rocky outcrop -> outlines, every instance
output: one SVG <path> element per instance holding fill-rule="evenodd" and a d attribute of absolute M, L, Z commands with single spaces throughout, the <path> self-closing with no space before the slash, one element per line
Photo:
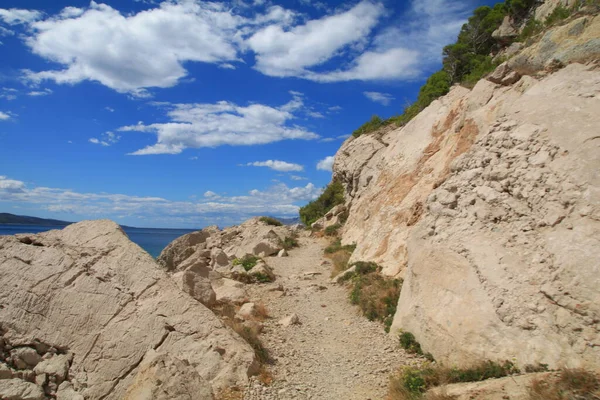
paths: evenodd
<path fill-rule="evenodd" d="M 345 205 L 341 204 L 334 207 L 329 211 L 321 218 L 312 224 L 311 227 L 314 230 L 322 230 L 332 226 L 340 226 L 344 224 L 347 217 L 347 209 Z"/>
<path fill-rule="evenodd" d="M 231 260 L 249 255 L 259 256 L 263 257 L 277 255 L 283 248 L 283 241 L 285 237 L 293 235 L 296 229 L 288 226 L 272 226 L 265 223 L 258 218 L 253 218 L 240 225 L 220 230 L 216 227 L 211 227 L 182 236 L 171 243 L 163 250 L 156 261 L 168 271 L 179 271 L 202 268 L 227 272 L 231 266 Z"/>
<path fill-rule="evenodd" d="M 40 391 L 46 396 L 75 399 L 108 399 L 141 398 L 140 392 L 148 397 L 159 386 L 168 388 L 167 392 L 178 398 L 185 398 L 184 393 L 204 393 L 204 398 L 211 398 L 213 390 L 247 382 L 256 365 L 254 353 L 248 344 L 223 325 L 211 311 L 177 287 L 148 254 L 130 241 L 117 224 L 109 221 L 88 221 L 68 226 L 62 230 L 33 235 L 0 238 L 0 373 L 9 379 L 0 380 L 0 398 L 25 398 L 38 399 Z"/>
<path fill-rule="evenodd" d="M 492 37 L 497 40 L 501 42 L 509 42 L 519 35 L 518 29 L 516 28 L 511 20 L 510 16 L 506 16 L 503 21 L 499 28 L 492 33 Z"/>
<path fill-rule="evenodd" d="M 405 278 L 391 332 L 410 331 L 437 360 L 462 365 L 483 359 L 516 360 L 520 365 L 538 363 L 599 368 L 600 355 L 600 283 L 597 268 L 600 263 L 600 196 L 598 132 L 599 117 L 600 70 L 589 58 L 600 38 L 598 17 L 582 17 L 546 33 L 541 41 L 516 56 L 498 72 L 500 85 L 483 79 L 471 91 L 458 86 L 433 103 L 408 124 L 377 139 L 365 135 L 347 140 L 336 156 L 333 175 L 346 185 L 349 216 L 343 230 L 342 244 L 357 244 L 351 261 L 372 261 L 382 265 L 384 274 Z M 545 45 L 553 41 L 555 54 L 565 63 L 557 70 L 547 69 Z M 517 82 L 501 82 L 514 70 L 523 75 Z M 362 155 L 360 161 L 349 159 L 349 154 Z"/>
<path fill-rule="evenodd" d="M 570 63 L 577 62 L 585 63 L 600 60 L 600 15 L 577 18 L 562 26 L 557 27 L 545 33 L 539 41 L 531 46 L 526 48 L 507 62 L 510 68 L 522 75 L 532 75 L 544 70 L 552 72 L 561 67 Z"/>

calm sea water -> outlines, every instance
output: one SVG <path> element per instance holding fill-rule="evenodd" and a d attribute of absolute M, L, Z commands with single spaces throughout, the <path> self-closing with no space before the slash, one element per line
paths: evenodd
<path fill-rule="evenodd" d="M 145 228 L 124 228 L 131 241 L 136 243 L 151 255 L 156 258 L 165 247 L 173 240 L 181 236 L 194 231 L 186 229 L 167 229 Z M 27 225 L 0 224 L 0 235 L 12 235 L 22 233 L 38 233 L 54 229 L 62 229 L 62 226 L 49 226 Z"/>

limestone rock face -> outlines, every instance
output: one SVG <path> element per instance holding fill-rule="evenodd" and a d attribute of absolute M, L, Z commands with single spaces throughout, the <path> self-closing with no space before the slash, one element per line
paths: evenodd
<path fill-rule="evenodd" d="M 510 68 L 522 75 L 530 75 L 545 69 L 553 72 L 557 67 L 575 62 L 586 62 L 600 59 L 600 15 L 581 17 L 561 26 L 555 28 L 545 33 L 539 42 L 525 49 L 507 62 Z"/>
<path fill-rule="evenodd" d="M 179 289 L 149 255 L 128 239 L 119 226 L 110 221 L 87 221 L 68 226 L 60 231 L 52 231 L 36 235 L 0 236 L 0 350 L 4 354 L 0 366 L 13 362 L 7 349 L 28 348 L 17 355 L 27 364 L 28 369 L 12 373 L 21 382 L 12 389 L 25 391 L 25 385 L 61 393 L 62 398 L 122 399 L 141 373 L 145 382 L 152 382 L 152 376 L 162 379 L 163 372 L 144 373 L 139 364 L 153 351 L 168 356 L 169 363 L 164 367 L 184 376 L 200 376 L 194 381 L 203 383 L 206 392 L 237 384 L 244 384 L 255 367 L 254 352 L 245 342 L 222 324 L 210 310 Z M 4 391 L 6 385 L 2 379 L 2 398 L 8 398 Z M 38 393 L 31 389 L 32 400 Z M 227 349 L 218 353 L 215 348 Z M 31 356 L 36 352 L 41 359 Z M 35 381 L 41 386 L 29 383 Z"/>
<path fill-rule="evenodd" d="M 342 244 L 357 243 L 351 261 L 376 261 L 386 274 L 405 278 L 391 332 L 395 335 L 400 329 L 414 333 L 424 349 L 438 360 L 452 364 L 466 364 L 483 359 L 516 360 L 519 365 L 542 363 L 557 366 L 600 368 L 600 275 L 597 270 L 600 260 L 600 143 L 597 130 L 600 123 L 600 71 L 594 66 L 575 63 L 548 75 L 539 77 L 525 76 L 510 86 L 498 86 L 483 79 L 471 91 L 458 87 L 432 104 L 408 124 L 379 138 L 385 145 L 373 154 L 373 138 L 350 138 L 337 153 L 333 176 L 358 178 L 346 181 L 349 217 L 343 231 Z M 366 164 L 349 162 L 346 155 L 350 148 L 357 155 L 364 140 L 364 154 L 371 154 Z M 365 170 L 370 180 L 361 178 Z"/>

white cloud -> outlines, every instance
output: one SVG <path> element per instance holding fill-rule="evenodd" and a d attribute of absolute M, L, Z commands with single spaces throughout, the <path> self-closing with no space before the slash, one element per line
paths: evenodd
<path fill-rule="evenodd" d="M 49 95 L 53 93 L 54 92 L 50 89 L 45 89 L 42 91 L 32 91 L 26 94 L 29 96 L 31 96 L 36 97 Z"/>
<path fill-rule="evenodd" d="M 363 92 L 364 95 L 370 100 L 377 103 L 387 106 L 395 99 L 391 94 L 378 92 Z"/>
<path fill-rule="evenodd" d="M 89 218 L 125 216 L 168 220 L 170 222 L 208 218 L 213 222 L 220 218 L 225 218 L 233 223 L 258 215 L 273 215 L 290 216 L 297 215 L 299 208 L 295 203 L 307 202 L 318 197 L 322 191 L 309 182 L 306 186 L 290 187 L 280 183 L 265 190 L 252 190 L 245 195 L 225 197 L 210 191 L 205 192 L 203 200 L 191 201 L 173 201 L 158 197 L 143 197 L 119 194 L 97 193 L 82 193 L 68 189 L 41 187 L 29 187 L 23 182 L 0 176 L 0 201 L 16 202 L 33 204 L 50 211 L 72 213 Z"/>
<path fill-rule="evenodd" d="M 231 69 L 247 64 L 268 76 L 301 78 L 323 83 L 357 80 L 365 81 L 415 79 L 437 66 L 442 47 L 454 40 L 472 5 L 472 1 L 450 0 L 413 0 L 405 13 L 387 18 L 392 13 L 379 0 L 361 0 L 352 7 L 342 5 L 336 12 L 321 9 L 322 16 L 311 19 L 294 11 L 262 1 L 259 8 L 250 2 L 236 0 L 231 3 L 204 2 L 197 0 L 177 0 L 158 2 L 144 1 L 151 7 L 136 14 L 125 14 L 107 5 L 93 2 L 86 8 L 67 7 L 58 14 L 41 20 L 41 12 L 26 10 L 2 10 L 1 19 L 10 24 L 29 24 L 23 36 L 34 54 L 63 67 L 39 72 L 25 71 L 25 77 L 34 83 L 49 80 L 64 84 L 72 84 L 87 80 L 98 82 L 119 92 L 127 93 L 136 98 L 147 98 L 153 95 L 147 88 L 167 88 L 196 78 L 189 77 L 185 65 L 194 62 L 212 63 L 222 68 Z M 319 5 L 316 1 L 302 0 L 306 4 Z"/>
<path fill-rule="evenodd" d="M 344 109 L 340 106 L 333 106 L 328 108 L 328 110 L 331 112 L 338 112 Z"/>
<path fill-rule="evenodd" d="M 115 111 L 115 109 L 111 107 L 108 107 L 108 106 L 104 108 L 105 110 L 111 112 L 111 113 Z"/>
<path fill-rule="evenodd" d="M 13 100 L 17 98 L 18 90 L 11 88 L 4 87 L 0 89 L 0 99 L 4 99 L 9 101 Z"/>
<path fill-rule="evenodd" d="M 349 10 L 344 12 L 309 21 L 286 31 L 282 26 L 274 24 L 260 30 L 250 37 L 246 43 L 256 54 L 256 69 L 269 76 L 285 77 L 289 76 L 306 77 L 309 73 L 308 68 L 320 65 L 338 55 L 345 47 L 365 40 L 376 25 L 385 10 L 381 4 L 364 0 Z"/>
<path fill-rule="evenodd" d="M 8 179 L 6 176 L 0 176 L 0 196 L 4 192 L 9 194 L 22 192 L 25 187 L 24 182 L 15 180 Z"/>
<path fill-rule="evenodd" d="M 7 113 L 0 111 L 0 121 L 5 120 L 7 120 L 11 118 L 11 117 L 12 116 Z"/>
<path fill-rule="evenodd" d="M 161 105 L 170 108 L 167 114 L 172 121 L 165 123 L 157 123 L 146 125 L 142 123 L 118 128 L 122 132 L 133 131 L 154 133 L 157 137 L 157 143 L 130 154 L 134 155 L 165 154 L 177 154 L 188 148 L 218 147 L 224 145 L 245 146 L 272 143 L 284 140 L 300 139 L 305 140 L 319 139 L 318 135 L 298 126 L 290 125 L 289 121 L 295 118 L 291 112 L 282 109 L 288 105 L 279 108 L 275 108 L 260 104 L 253 104 L 243 107 L 230 102 L 223 101 L 213 104 L 189 104 Z"/>
<path fill-rule="evenodd" d="M 246 166 L 267 167 L 276 171 L 284 172 L 301 171 L 305 168 L 301 165 L 277 160 L 266 160 L 268 161 L 246 163 Z"/>
<path fill-rule="evenodd" d="M 5 28 L 1 26 L 0 27 L 0 37 L 5 36 L 12 36 L 16 33 L 15 32 L 9 29 Z"/>
<path fill-rule="evenodd" d="M 291 175 L 290 178 L 295 181 L 308 180 L 308 178 L 300 176 L 295 175 Z"/>
<path fill-rule="evenodd" d="M 159 7 L 132 15 L 124 15 L 112 7 L 92 1 L 86 9 L 66 8 L 60 15 L 30 24 L 34 33 L 27 39 L 27 43 L 34 53 L 48 60 L 63 65 L 65 69 L 26 73 L 27 77 L 34 82 L 53 80 L 59 83 L 77 83 L 85 80 L 96 81 L 120 92 L 128 92 L 139 95 L 142 88 L 174 86 L 188 74 L 182 63 L 191 61 L 196 62 L 216 63 L 238 60 L 237 50 L 233 43 L 238 27 L 245 22 L 243 18 L 232 14 L 224 4 L 191 1 L 163 2 Z"/>
<path fill-rule="evenodd" d="M 334 156 L 329 156 L 324 159 L 319 161 L 316 166 L 317 170 L 330 171 L 332 171 L 333 164 L 334 160 Z"/>
<path fill-rule="evenodd" d="M 39 11 L 34 11 L 22 9 L 17 9 L 13 8 L 9 9 L 0 9 L 0 20 L 10 25 L 16 25 L 21 24 L 30 23 L 39 19 L 43 16 Z"/>
<path fill-rule="evenodd" d="M 89 141 L 90 143 L 97 144 L 107 147 L 112 145 L 116 143 L 120 140 L 121 136 L 118 135 L 113 132 L 109 131 L 107 132 L 106 132 L 102 135 L 102 139 L 94 138 L 90 138 Z"/>

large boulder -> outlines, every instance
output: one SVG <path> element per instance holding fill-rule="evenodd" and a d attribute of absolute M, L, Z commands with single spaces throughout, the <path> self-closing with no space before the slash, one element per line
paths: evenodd
<path fill-rule="evenodd" d="M 40 361 L 29 356 L 18 358 L 37 366 L 29 365 L 22 375 L 41 383 L 46 382 L 53 391 L 64 374 L 65 360 L 71 360 L 65 383 L 61 384 L 64 393 L 76 392 L 88 399 L 122 399 L 140 372 L 140 364 L 151 351 L 167 355 L 176 367 L 171 368 L 186 376 L 200 376 L 214 391 L 234 385 L 244 385 L 255 370 L 255 356 L 249 345 L 222 324 L 209 309 L 180 290 L 147 253 L 130 241 L 117 224 L 107 220 L 83 222 L 71 225 L 60 231 L 51 231 L 33 236 L 0 236 L 0 330 L 2 347 L 34 349 L 44 360 Z M 14 384 L 10 390 L 37 394 L 25 387 L 30 383 Z M 152 380 L 152 374 L 144 374 L 144 381 Z M 4 357 L 0 364 L 10 362 L 11 358 Z"/>
<path fill-rule="evenodd" d="M 351 181 L 345 181 L 350 212 L 343 234 L 342 244 L 357 243 L 351 261 L 372 261 L 382 265 L 384 274 L 403 277 L 404 282 L 391 332 L 394 336 L 400 330 L 413 332 L 426 352 L 431 352 L 437 361 L 464 366 L 482 359 L 515 360 L 519 365 L 543 363 L 553 368 L 562 366 L 600 368 L 600 307 L 600 251 L 600 150 L 598 142 L 600 71 L 592 65 L 574 63 L 548 75 L 524 76 L 512 86 L 498 86 L 483 79 L 471 90 L 455 86 L 449 94 L 437 100 L 406 125 L 380 138 L 387 145 L 372 154 L 364 166 L 350 163 L 347 153 L 359 154 L 364 140 L 364 153 L 371 153 L 373 139 L 360 137 L 346 141 L 338 153 L 334 165 L 334 177 L 357 177 Z M 588 18 L 582 33 L 557 42 L 557 50 L 575 44 L 597 23 Z M 577 20 L 564 26 L 575 28 Z M 546 34 L 558 38 L 556 31 Z"/>

